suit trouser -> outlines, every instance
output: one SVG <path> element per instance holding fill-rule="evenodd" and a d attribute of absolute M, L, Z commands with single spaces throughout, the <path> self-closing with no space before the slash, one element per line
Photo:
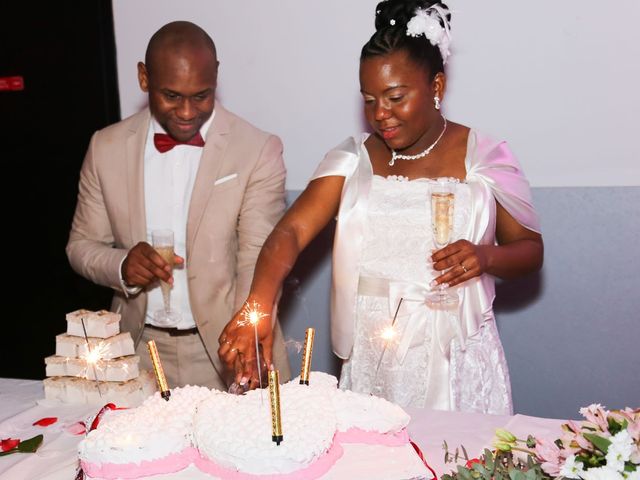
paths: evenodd
<path fill-rule="evenodd" d="M 170 388 L 181 387 L 188 385 L 199 385 L 226 391 L 227 387 L 214 368 L 210 358 L 205 349 L 202 339 L 198 333 L 182 336 L 171 336 L 166 332 L 144 327 L 141 338 L 135 353 L 140 356 L 140 368 L 153 372 L 153 368 L 148 351 L 147 343 L 150 339 L 155 341 L 166 378 Z"/>

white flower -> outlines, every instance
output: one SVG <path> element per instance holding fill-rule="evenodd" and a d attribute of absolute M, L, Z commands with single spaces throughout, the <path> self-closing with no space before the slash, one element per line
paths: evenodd
<path fill-rule="evenodd" d="M 447 59 L 450 55 L 449 46 L 450 42 L 450 38 L 446 35 L 445 34 L 439 44 L 439 47 L 440 51 L 443 61 L 443 63 L 446 64 Z"/>
<path fill-rule="evenodd" d="M 634 448 L 634 442 L 627 430 L 622 430 L 612 437 L 610 439 L 611 443 L 607 450 L 606 459 L 606 467 L 620 471 L 624 471 L 624 462 L 628 461 Z"/>
<path fill-rule="evenodd" d="M 585 417 L 587 413 L 591 413 L 594 414 L 599 410 L 603 410 L 607 407 L 602 406 L 602 405 L 598 403 L 596 404 L 592 404 L 586 407 L 584 407 L 580 408 L 579 413 Z"/>
<path fill-rule="evenodd" d="M 624 480 L 622 474 L 612 469 L 608 468 L 608 466 L 603 466 L 605 467 L 591 468 L 581 473 L 581 477 L 585 480 Z"/>
<path fill-rule="evenodd" d="M 574 479 L 580 479 L 581 475 L 584 471 L 582 462 L 576 462 L 576 458 L 575 455 L 570 455 L 566 460 L 560 471 L 560 475 L 567 478 Z"/>
<path fill-rule="evenodd" d="M 431 7 L 427 9 L 417 9 L 415 15 L 408 21 L 406 35 L 416 37 L 424 35 L 434 47 L 438 45 L 444 64 L 450 54 L 449 50 L 450 38 L 448 30 L 448 25 L 446 17 L 446 10 L 435 7 Z M 441 21 L 445 22 L 445 27 L 441 26 Z"/>
<path fill-rule="evenodd" d="M 414 17 L 411 18 L 407 24 L 407 35 L 415 37 L 422 35 L 424 35 L 434 46 L 438 44 L 444 34 L 444 30 L 437 19 L 428 14 L 425 10 L 419 9 Z"/>

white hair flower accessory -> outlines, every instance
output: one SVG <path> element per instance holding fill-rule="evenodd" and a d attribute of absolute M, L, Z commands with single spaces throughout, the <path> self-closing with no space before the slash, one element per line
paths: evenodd
<path fill-rule="evenodd" d="M 435 5 L 425 9 L 417 9 L 414 16 L 408 21 L 406 35 L 416 37 L 423 35 L 429 40 L 431 44 L 439 48 L 444 64 L 450 55 L 449 47 L 451 39 L 449 25 L 447 18 L 448 10 Z"/>

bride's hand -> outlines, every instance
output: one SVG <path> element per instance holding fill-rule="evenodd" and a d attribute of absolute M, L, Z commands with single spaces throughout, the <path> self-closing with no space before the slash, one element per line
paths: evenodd
<path fill-rule="evenodd" d="M 433 264 L 433 268 L 438 271 L 445 271 L 443 274 L 435 278 L 433 286 L 445 283 L 451 287 L 457 285 L 474 277 L 479 276 L 486 271 L 488 260 L 483 246 L 474 244 L 466 240 L 459 240 L 443 248 L 434 252 L 431 257 Z"/>
<path fill-rule="evenodd" d="M 248 383 L 250 388 L 255 388 L 259 385 L 256 357 L 255 332 L 254 327 L 245 317 L 244 309 L 235 314 L 222 331 L 219 340 L 218 354 L 228 375 L 231 379 L 230 383 Z M 260 320 L 257 325 L 259 343 L 261 352 L 261 366 L 271 365 L 272 361 L 273 329 L 270 315 L 265 315 Z"/>

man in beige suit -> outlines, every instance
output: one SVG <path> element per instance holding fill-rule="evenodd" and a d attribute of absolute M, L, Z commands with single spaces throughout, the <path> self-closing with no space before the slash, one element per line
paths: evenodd
<path fill-rule="evenodd" d="M 144 63 L 138 63 L 138 77 L 141 89 L 149 94 L 149 108 L 94 134 L 81 171 L 78 200 L 67 249 L 68 260 L 76 271 L 97 284 L 112 287 L 115 291 L 112 309 L 122 314 L 122 329 L 132 334 L 143 368 L 151 368 L 146 346 L 148 340 L 155 339 L 170 387 L 197 384 L 225 390 L 230 379 L 226 377 L 217 354 L 219 332 L 242 305 L 248 293 L 256 259 L 264 240 L 284 211 L 284 170 L 281 141 L 276 137 L 261 131 L 225 109 L 214 99 L 217 80 L 218 62 L 214 42 L 200 27 L 188 22 L 173 22 L 162 27 L 149 41 Z M 151 231 L 158 229 L 172 229 L 175 237 L 175 270 L 151 247 Z M 171 306 L 179 314 L 169 324 L 158 322 L 152 312 L 162 308 L 159 280 L 172 283 Z M 290 375 L 279 325 L 275 322 L 274 362 L 285 378 Z"/>

